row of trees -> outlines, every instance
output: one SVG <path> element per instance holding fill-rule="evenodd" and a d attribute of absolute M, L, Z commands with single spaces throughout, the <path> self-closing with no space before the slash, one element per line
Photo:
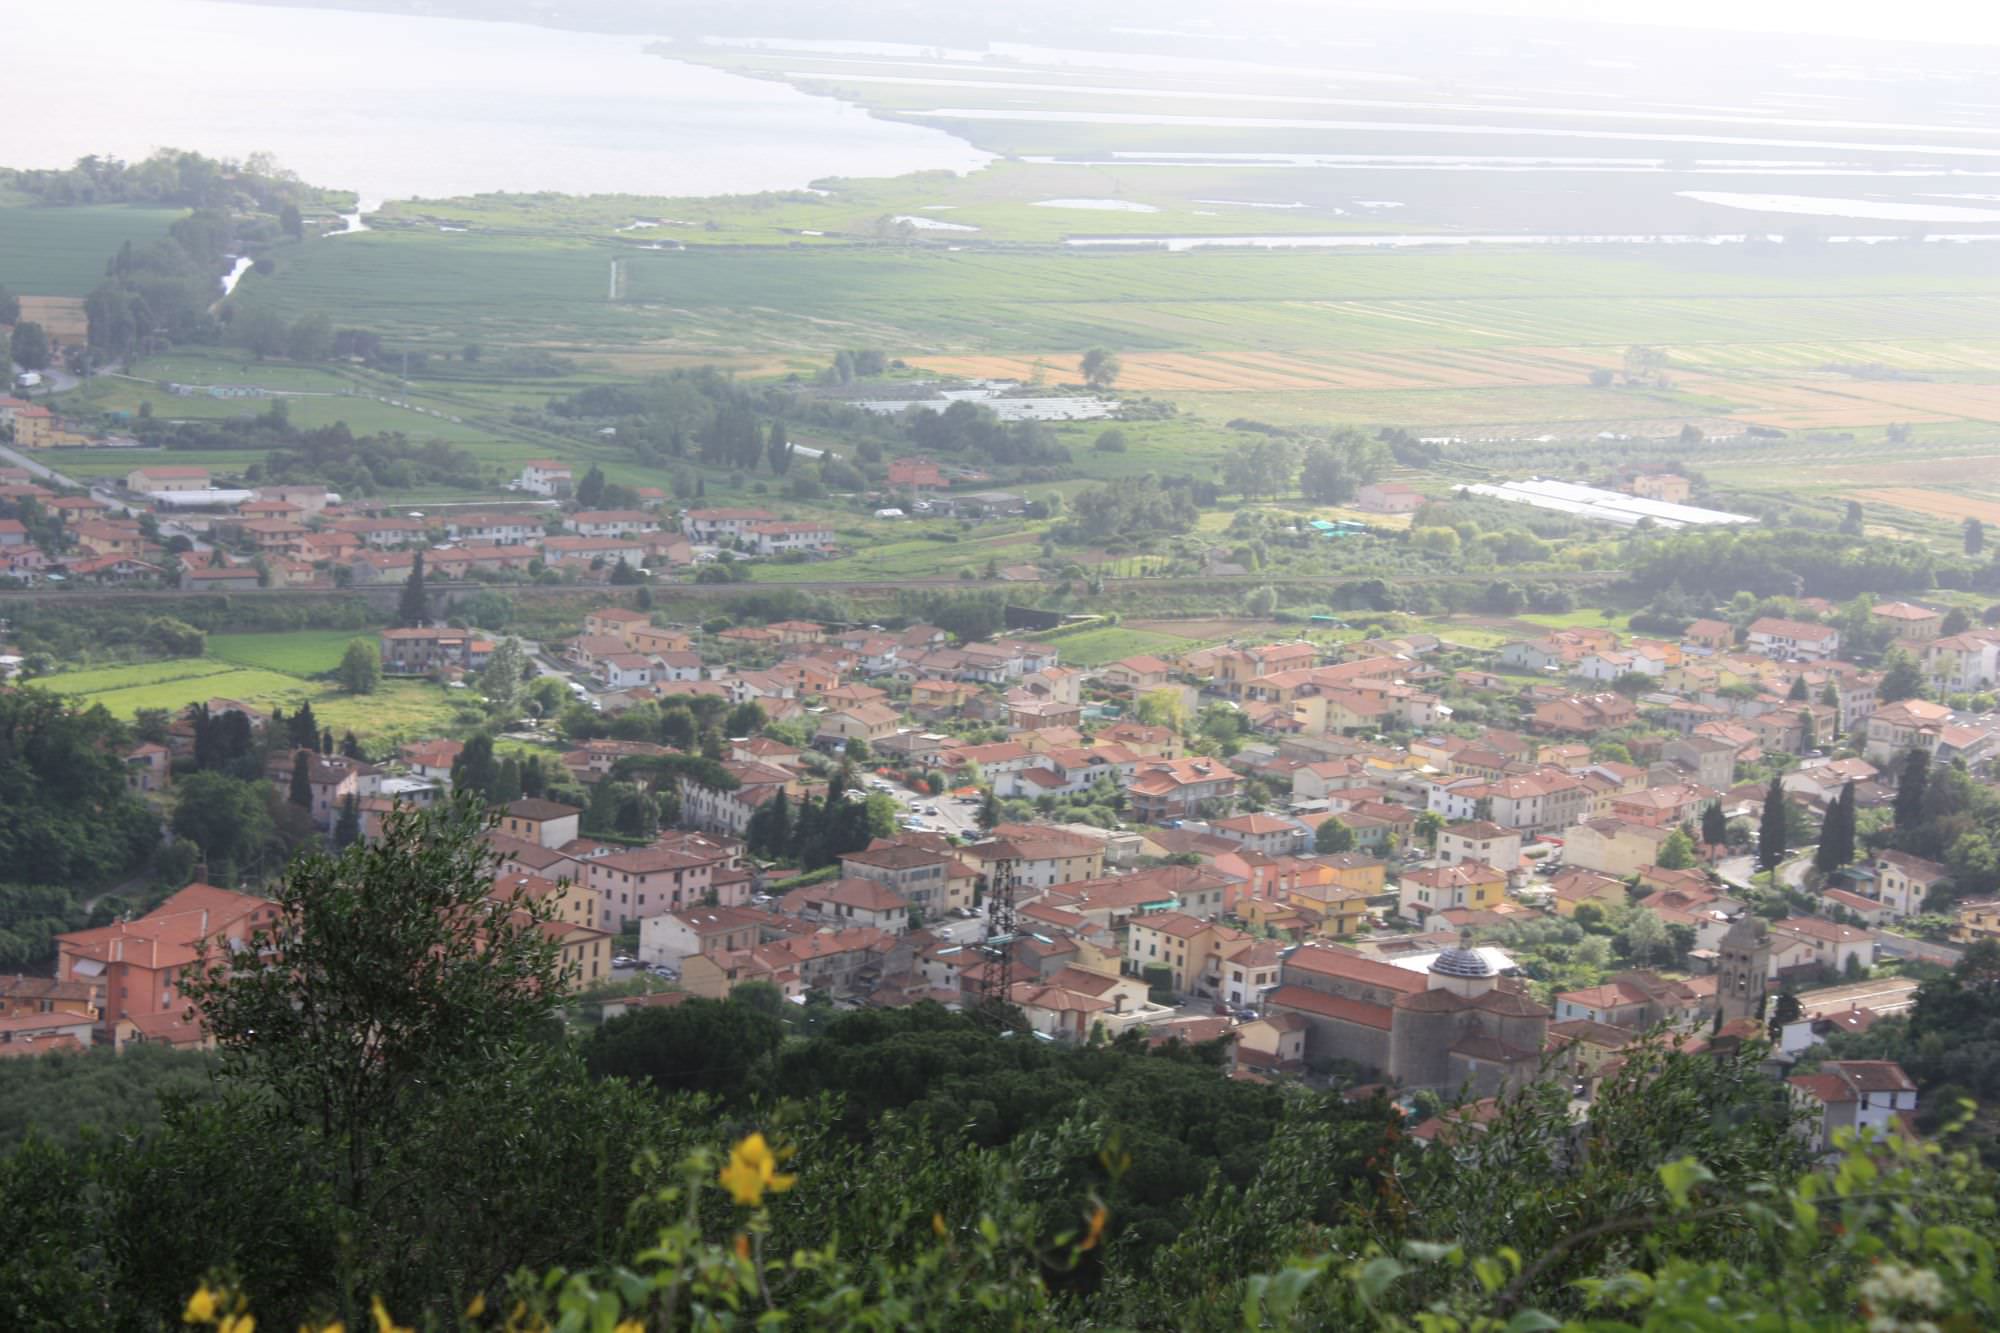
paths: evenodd
<path fill-rule="evenodd" d="M 1246 501 L 1262 497 L 1277 498 L 1295 485 L 1308 500 L 1335 505 L 1349 501 L 1360 487 L 1379 479 L 1392 461 L 1390 446 L 1382 440 L 1351 429 L 1342 429 L 1327 437 L 1300 441 L 1287 435 L 1269 434 L 1231 448 L 1219 465 L 1223 491 L 1241 494 Z"/>

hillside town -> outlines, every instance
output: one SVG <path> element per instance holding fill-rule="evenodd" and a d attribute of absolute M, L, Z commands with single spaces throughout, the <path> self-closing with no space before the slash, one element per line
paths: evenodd
<path fill-rule="evenodd" d="M 377 840 L 399 806 L 426 807 L 468 788 L 493 802 L 494 908 L 545 898 L 576 999 L 612 1013 L 768 985 L 788 1001 L 851 1008 L 1010 1003 L 1041 1040 L 1223 1043 L 1234 1075 L 1490 1097 L 1533 1080 L 1564 1079 L 1585 1115 L 1594 1087 L 1634 1044 L 1665 1028 L 1694 1048 L 1768 1035 L 1776 1077 L 1824 1039 L 1908 1010 L 1918 985 L 1898 964 L 1950 965 L 1973 940 L 2000 936 L 1996 901 L 1960 894 L 1947 865 L 1887 845 L 1928 773 L 1983 777 L 2000 742 L 2000 713 L 1930 701 L 1992 688 L 2000 634 L 1914 602 L 1868 607 L 1898 665 L 1885 671 L 1845 660 L 1832 606 L 1803 598 L 1781 615 L 1696 618 L 1678 636 L 1648 638 L 1580 624 L 1477 649 L 1436 636 L 1249 639 L 1082 668 L 1063 664 L 1064 627 L 963 638 L 935 625 L 780 620 L 718 628 L 663 622 L 612 589 L 567 638 L 533 643 L 426 618 L 376 633 L 382 672 L 489 688 L 497 659 L 542 701 L 477 736 L 423 738 L 374 755 L 238 701 L 213 698 L 125 756 L 132 790 L 159 796 L 195 761 L 203 729 L 234 718 L 271 783 L 332 846 Z M 756 510 L 591 509 L 374 519 L 290 490 L 242 497 L 209 530 L 268 544 L 257 562 L 184 568 L 192 586 L 334 564 L 356 580 L 411 582 L 477 561 L 677 562 L 730 549 L 807 549 L 825 534 Z M 60 937 L 56 976 L 5 981 L 9 1054 L 135 1043 L 205 1046 L 173 984 L 202 942 L 246 939 L 270 910 L 257 895 L 204 881 L 206 868 L 149 913 Z M 1819 1062 L 1789 1082 L 1830 1128 L 1903 1106 L 1901 1072 Z M 191 469 L 128 478 L 161 501 L 209 494 Z M 522 475 L 563 503 L 567 470 L 544 461 Z"/>

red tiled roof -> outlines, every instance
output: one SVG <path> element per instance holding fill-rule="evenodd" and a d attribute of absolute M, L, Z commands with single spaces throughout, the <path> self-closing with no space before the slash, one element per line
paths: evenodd
<path fill-rule="evenodd" d="M 1265 998 L 1266 1005 L 1273 1008 L 1284 1008 L 1384 1031 L 1391 1029 L 1393 1017 L 1389 1007 L 1327 994 L 1301 986 L 1286 985 L 1269 992 Z"/>

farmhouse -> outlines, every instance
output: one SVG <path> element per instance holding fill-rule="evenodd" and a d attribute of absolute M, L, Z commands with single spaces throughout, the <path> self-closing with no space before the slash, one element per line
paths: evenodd
<path fill-rule="evenodd" d="M 556 460 L 538 459 L 525 464 L 517 484 L 521 490 L 553 498 L 567 496 L 573 488 L 573 473 L 569 465 Z"/>
<path fill-rule="evenodd" d="M 126 475 L 126 488 L 132 491 L 147 494 L 198 491 L 208 489 L 210 482 L 210 474 L 207 468 L 184 466 L 151 466 L 135 469 Z"/>

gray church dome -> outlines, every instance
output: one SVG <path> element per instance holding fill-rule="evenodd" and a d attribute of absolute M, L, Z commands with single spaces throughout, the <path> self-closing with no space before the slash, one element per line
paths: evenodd
<path fill-rule="evenodd" d="M 1483 978 L 1495 975 L 1494 970 L 1483 956 L 1474 950 L 1466 947 L 1454 947 L 1444 950 L 1432 963 L 1429 970 L 1433 973 L 1460 978 Z"/>

